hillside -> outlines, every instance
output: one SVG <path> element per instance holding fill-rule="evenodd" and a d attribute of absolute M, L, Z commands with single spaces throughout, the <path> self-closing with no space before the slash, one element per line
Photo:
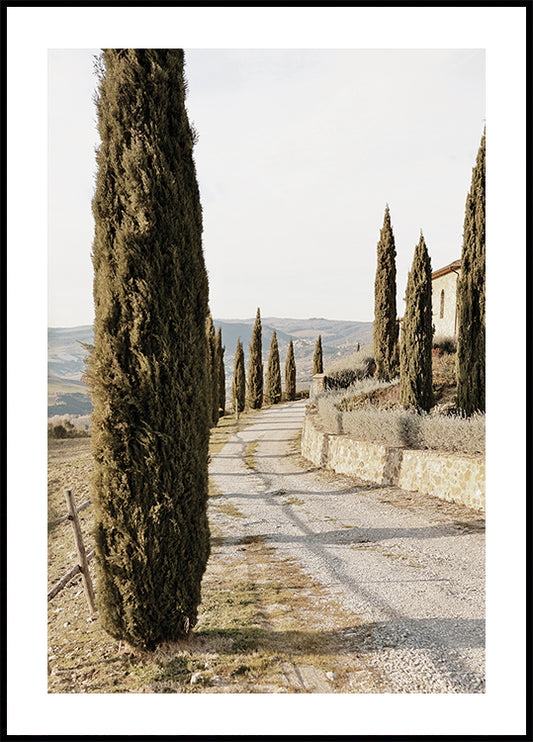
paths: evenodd
<path fill-rule="evenodd" d="M 262 319 L 263 341 L 263 362 L 266 369 L 272 333 L 276 330 L 283 374 L 288 345 L 292 337 L 297 371 L 297 388 L 309 387 L 312 372 L 314 350 L 318 334 L 322 336 L 324 364 L 354 352 L 358 342 L 362 346 L 372 341 L 372 322 L 354 322 L 321 318 L 298 319 L 266 317 Z M 48 328 L 48 416 L 66 414 L 83 415 L 90 411 L 91 403 L 86 388 L 81 379 L 87 350 L 83 345 L 93 343 L 93 330 L 90 325 L 70 328 Z M 255 317 L 248 319 L 214 319 L 215 329 L 221 328 L 225 352 L 224 357 L 228 403 L 230 394 L 236 345 L 239 336 L 243 345 L 247 370 L 249 349 Z"/>

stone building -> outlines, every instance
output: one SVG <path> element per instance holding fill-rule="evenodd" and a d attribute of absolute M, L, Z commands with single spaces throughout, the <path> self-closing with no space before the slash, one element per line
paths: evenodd
<path fill-rule="evenodd" d="M 457 332 L 457 283 L 460 272 L 461 260 L 456 260 L 448 265 L 433 272 L 432 275 L 432 320 L 435 330 L 434 337 L 451 337 L 456 338 Z"/>

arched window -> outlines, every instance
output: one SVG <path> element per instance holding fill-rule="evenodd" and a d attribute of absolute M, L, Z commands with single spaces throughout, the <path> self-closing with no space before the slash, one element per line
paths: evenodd
<path fill-rule="evenodd" d="M 440 302 L 440 318 L 442 319 L 444 316 L 444 308 L 445 294 L 444 290 L 441 291 Z"/>

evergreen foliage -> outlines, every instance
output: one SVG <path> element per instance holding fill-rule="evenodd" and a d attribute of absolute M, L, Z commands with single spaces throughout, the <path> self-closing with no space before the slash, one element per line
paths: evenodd
<path fill-rule="evenodd" d="M 285 392 L 287 400 L 291 401 L 296 399 L 296 369 L 292 337 L 289 344 L 285 367 Z"/>
<path fill-rule="evenodd" d="M 263 402 L 263 374 L 262 351 L 262 331 L 260 314 L 260 310 L 258 307 L 250 347 L 250 352 L 248 372 L 248 389 L 247 400 L 248 406 L 252 409 L 260 409 Z"/>
<path fill-rule="evenodd" d="M 186 636 L 197 620 L 201 581 L 209 555 L 209 530 L 207 516 L 209 417 L 207 402 L 207 346 L 205 325 L 208 308 L 208 282 L 202 247 L 202 214 L 193 156 L 193 135 L 185 108 L 184 53 L 179 49 L 105 49 L 100 58 L 97 110 L 101 144 L 97 153 L 97 178 L 93 204 L 95 227 L 93 250 L 95 319 L 93 349 L 88 360 L 87 376 L 93 401 L 92 430 L 94 473 L 91 490 L 95 511 L 97 602 L 102 625 L 111 636 L 145 650 Z"/>
<path fill-rule="evenodd" d="M 376 366 L 376 378 L 389 381 L 398 375 L 399 365 L 398 330 L 396 312 L 396 271 L 395 260 L 396 254 L 394 237 L 390 217 L 388 204 L 385 211 L 384 220 L 377 248 L 377 267 L 375 281 L 375 310 L 373 330 L 374 355 Z"/>
<path fill-rule="evenodd" d="M 282 393 L 280 364 L 279 351 L 277 340 L 276 332 L 274 329 L 270 347 L 265 386 L 265 399 L 266 403 L 271 405 L 278 404 L 281 400 Z"/>
<path fill-rule="evenodd" d="M 457 407 L 467 416 L 477 411 L 485 412 L 485 130 L 481 141 L 472 175 L 471 187 L 466 202 L 461 263 L 461 271 L 457 286 L 457 309 L 458 327 L 456 368 L 457 382 Z"/>
<path fill-rule="evenodd" d="M 217 343 L 214 326 L 210 312 L 206 321 L 206 329 L 208 344 L 208 376 L 210 389 L 208 395 L 208 399 L 210 407 L 210 425 L 213 427 L 217 425 L 219 417 L 219 367 L 217 347 Z"/>
<path fill-rule="evenodd" d="M 313 365 L 313 375 L 323 373 L 323 356 L 321 339 L 321 335 L 319 335 L 315 348 L 314 354 Z"/>
<path fill-rule="evenodd" d="M 224 361 L 225 348 L 222 344 L 222 329 L 219 327 L 216 338 L 217 342 L 218 375 L 219 407 L 219 416 L 225 416 L 226 396 L 226 385 Z"/>
<path fill-rule="evenodd" d="M 432 383 L 432 299 L 431 264 L 422 233 L 416 247 L 411 270 L 409 273 L 406 292 L 406 305 L 401 336 L 400 367 L 400 402 L 404 407 L 427 411 L 431 408 L 433 400 Z"/>
<path fill-rule="evenodd" d="M 232 388 L 232 399 L 234 404 L 237 404 L 239 413 L 243 411 L 245 406 L 246 396 L 245 364 L 243 347 L 239 337 L 238 339 L 235 358 Z"/>

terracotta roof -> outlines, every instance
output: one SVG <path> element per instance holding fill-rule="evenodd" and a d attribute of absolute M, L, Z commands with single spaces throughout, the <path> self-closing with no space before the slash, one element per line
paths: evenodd
<path fill-rule="evenodd" d="M 458 259 L 446 266 L 437 270 L 432 273 L 432 280 L 447 274 L 451 272 L 455 272 L 460 269 L 461 265 L 461 261 L 462 260 Z"/>

